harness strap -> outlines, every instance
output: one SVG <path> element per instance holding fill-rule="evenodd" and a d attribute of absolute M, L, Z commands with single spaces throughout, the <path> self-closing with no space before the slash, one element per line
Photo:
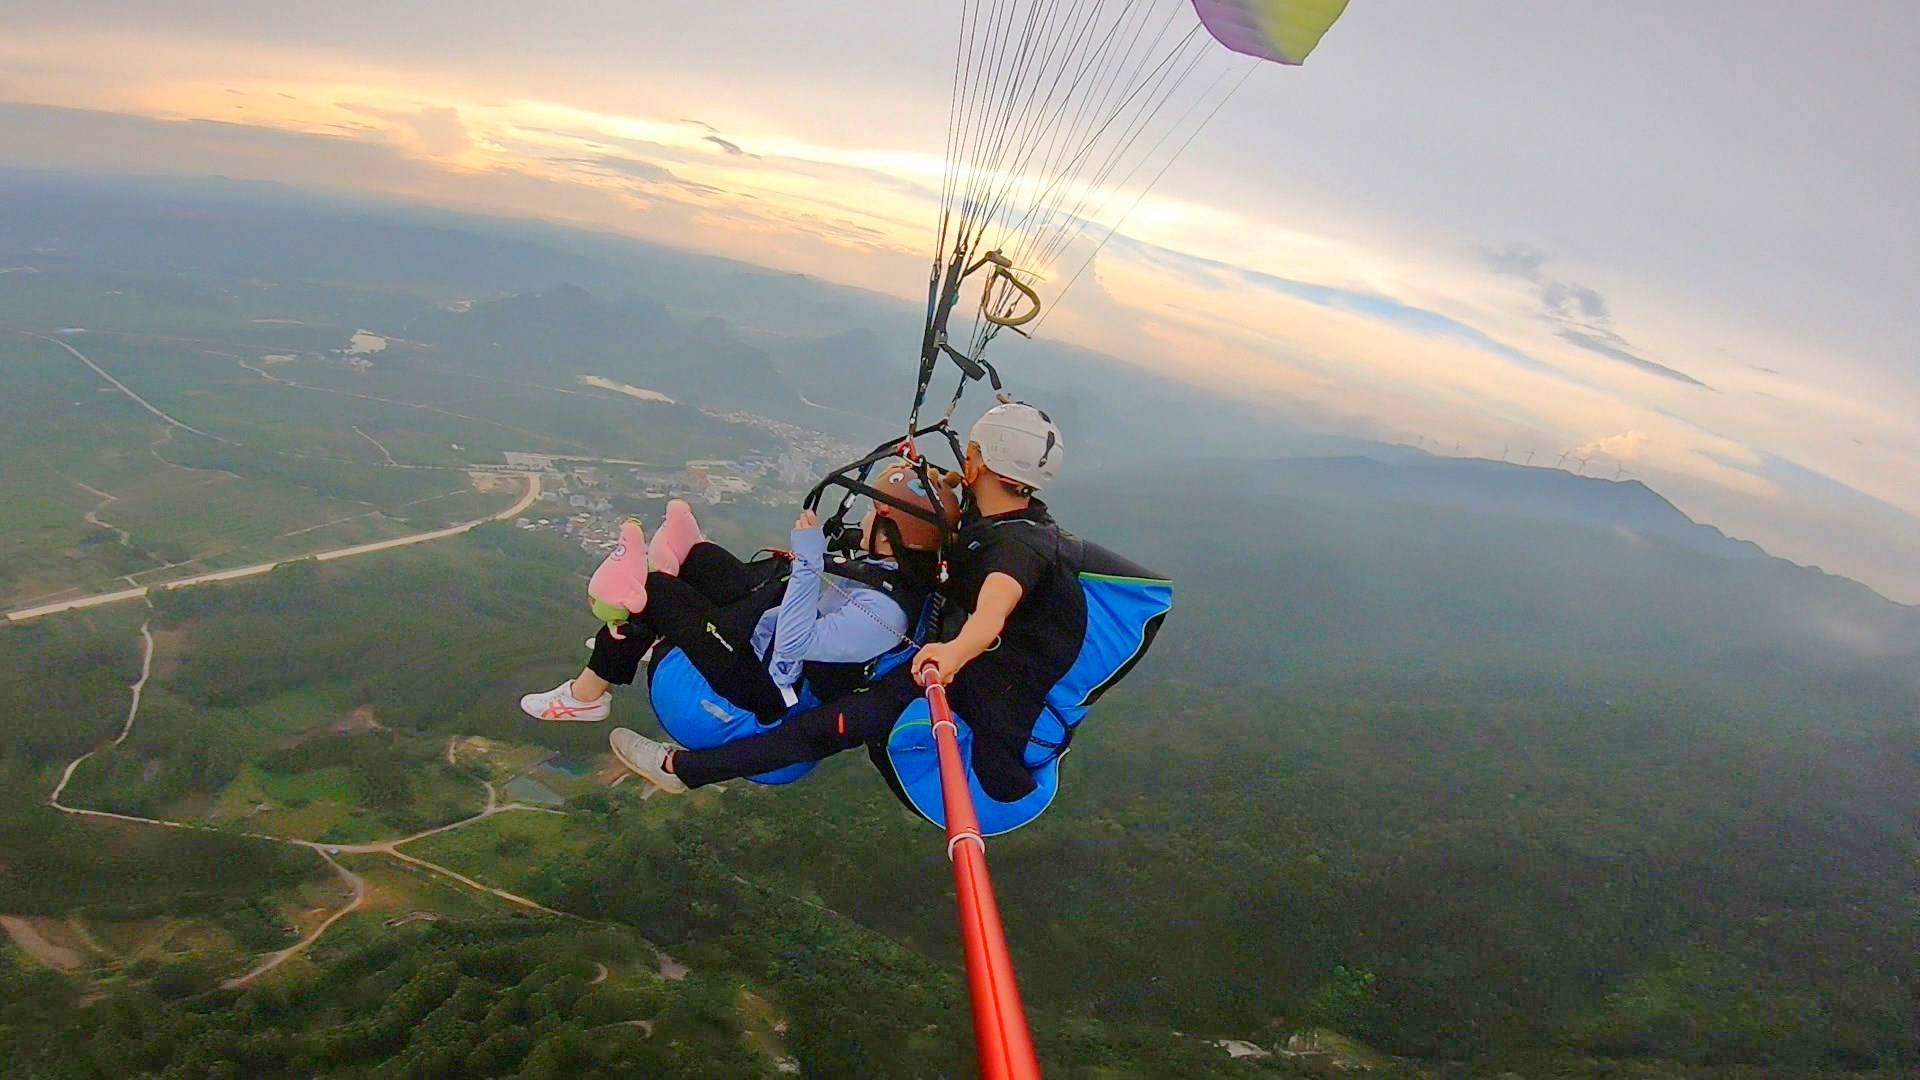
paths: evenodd
<path fill-rule="evenodd" d="M 1069 724 L 1066 719 L 1052 703 L 1048 702 L 1044 706 L 1044 712 L 1052 713 L 1061 726 L 1063 733 L 1062 740 L 1055 742 L 1030 733 L 1028 740 L 1029 744 L 1047 750 L 1048 754 L 1039 762 L 1026 767 L 1031 771 L 1039 769 L 1061 758 L 1069 749 L 1077 729 L 1077 724 Z"/>

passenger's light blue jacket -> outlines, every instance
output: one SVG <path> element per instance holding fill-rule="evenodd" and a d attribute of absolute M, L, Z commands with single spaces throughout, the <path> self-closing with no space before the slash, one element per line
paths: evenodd
<path fill-rule="evenodd" d="M 750 640 L 756 655 L 767 656 L 769 642 L 773 643 L 768 669 L 775 683 L 792 699 L 805 662 L 863 663 L 900 644 L 906 638 L 909 616 L 890 595 L 863 584 L 824 573 L 826 542 L 822 528 L 794 529 L 790 541 L 794 557 L 782 604 L 761 617 Z M 891 559 L 878 561 L 890 567 L 896 565 Z"/>

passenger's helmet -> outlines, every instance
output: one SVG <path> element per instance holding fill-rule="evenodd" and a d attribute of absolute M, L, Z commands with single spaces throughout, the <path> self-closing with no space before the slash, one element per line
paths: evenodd
<path fill-rule="evenodd" d="M 893 525 L 898 546 L 914 551 L 937 551 L 944 537 L 957 529 L 960 515 L 959 494 L 949 488 L 940 488 L 938 511 L 925 483 L 914 467 L 904 462 L 898 462 L 886 468 L 873 482 L 871 486 L 890 497 L 925 511 L 928 517 L 917 516 L 878 499 L 873 501 L 878 518 Z M 937 514 L 945 521 L 945 530 L 929 519 Z"/>

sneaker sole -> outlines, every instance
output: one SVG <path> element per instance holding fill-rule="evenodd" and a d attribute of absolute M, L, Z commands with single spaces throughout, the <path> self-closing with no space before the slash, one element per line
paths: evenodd
<path fill-rule="evenodd" d="M 607 720 L 609 716 L 603 716 L 590 718 L 584 717 L 556 717 L 534 716 L 533 718 L 540 722 L 558 724 L 584 724 L 599 723 Z"/>
<path fill-rule="evenodd" d="M 550 717 L 533 713 L 523 708 L 522 713 L 542 723 L 565 724 L 598 723 L 610 719 L 610 710 L 606 713 L 596 717 Z"/>

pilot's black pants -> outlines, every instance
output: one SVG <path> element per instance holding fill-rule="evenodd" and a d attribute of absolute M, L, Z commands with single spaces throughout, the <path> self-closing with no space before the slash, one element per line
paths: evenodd
<path fill-rule="evenodd" d="M 887 738 L 903 709 L 922 693 L 904 664 L 889 675 L 825 704 L 789 717 L 776 728 L 708 750 L 680 750 L 674 755 L 674 773 L 691 788 L 739 777 L 759 775 L 802 762 L 816 761 L 856 746 L 866 745 L 876 765 L 893 782 L 884 752 Z"/>

